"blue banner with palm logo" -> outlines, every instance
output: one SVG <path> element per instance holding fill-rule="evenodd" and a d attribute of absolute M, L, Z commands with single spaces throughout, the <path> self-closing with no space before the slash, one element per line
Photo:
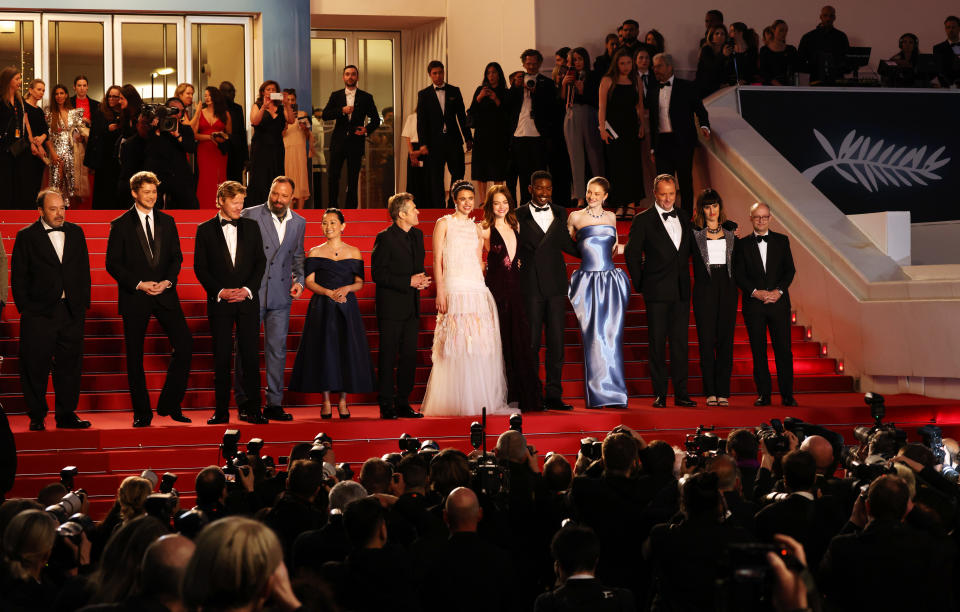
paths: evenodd
<path fill-rule="evenodd" d="M 928 90 L 783 88 L 740 88 L 741 116 L 843 212 L 849 214 L 910 210 L 912 222 L 960 220 L 960 92 Z"/>

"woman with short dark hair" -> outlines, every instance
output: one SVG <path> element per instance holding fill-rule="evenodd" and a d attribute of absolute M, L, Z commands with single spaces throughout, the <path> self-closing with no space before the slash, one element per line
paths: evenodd
<path fill-rule="evenodd" d="M 486 192 L 487 182 L 502 182 L 507 180 L 509 159 L 507 154 L 510 136 L 507 103 L 507 85 L 502 68 L 497 62 L 490 62 L 485 67 L 483 80 L 474 93 L 467 115 L 474 131 L 474 146 L 472 152 L 471 178 L 477 181 L 481 192 Z"/>
<path fill-rule="evenodd" d="M 194 132 L 197 143 L 197 181 L 196 196 L 201 206 L 209 206 L 215 203 L 217 186 L 227 180 L 226 172 L 227 160 L 227 141 L 232 130 L 232 120 L 227 110 L 226 102 L 218 87 L 206 87 L 203 92 L 202 104 L 189 123 Z"/>
<path fill-rule="evenodd" d="M 589 67 L 589 53 L 581 46 L 570 51 L 567 71 L 561 83 L 561 97 L 565 102 L 566 110 L 563 123 L 563 130 L 573 178 L 573 192 L 578 201 L 578 205 L 583 206 L 585 202 L 586 166 L 587 161 L 593 174 L 603 174 L 604 170 L 603 146 L 596 128 L 597 120 L 599 85 L 599 78 Z"/>

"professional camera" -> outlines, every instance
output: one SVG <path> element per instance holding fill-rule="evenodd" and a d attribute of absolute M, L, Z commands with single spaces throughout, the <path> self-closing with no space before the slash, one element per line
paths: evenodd
<path fill-rule="evenodd" d="M 686 452 L 685 463 L 687 467 L 705 467 L 707 459 L 726 454 L 726 439 L 721 438 L 714 433 L 715 427 L 706 427 L 702 424 L 697 427 L 695 433 L 686 435 L 684 444 Z"/>
<path fill-rule="evenodd" d="M 946 452 L 944 448 L 941 428 L 935 425 L 927 425 L 917 429 L 917 433 L 921 436 L 922 443 L 926 446 L 931 449 L 936 464 L 943 464 L 946 458 Z"/>
<path fill-rule="evenodd" d="M 169 493 L 154 493 L 148 496 L 144 504 L 144 508 L 147 514 L 156 518 L 166 525 L 170 525 L 171 521 L 179 507 L 179 496 L 175 493 L 167 492 Z"/>
<path fill-rule="evenodd" d="M 254 455 L 260 455 L 264 445 L 264 441 L 260 438 L 253 438 L 248 441 L 246 446 L 247 450 L 247 454 Z"/>
<path fill-rule="evenodd" d="M 178 514 L 174 519 L 174 528 L 176 532 L 192 540 L 195 539 L 202 529 L 210 522 L 210 518 L 201 510 L 197 508 L 192 509 Z"/>
<path fill-rule="evenodd" d="M 771 609 L 774 584 L 774 574 L 767 561 L 767 553 L 772 552 L 780 557 L 791 571 L 800 573 L 805 567 L 781 545 L 774 543 L 730 543 L 726 548 L 723 563 L 727 570 L 726 574 L 720 581 L 722 596 L 717 609 L 742 611 L 763 610 Z"/>
<path fill-rule="evenodd" d="M 320 432 L 314 437 L 313 445 L 309 452 L 309 460 L 323 462 L 328 452 L 333 447 L 333 438 L 324 432 Z"/>
<path fill-rule="evenodd" d="M 537 75 L 526 74 L 523 78 L 524 78 L 524 86 L 529 89 L 535 89 L 537 80 Z"/>
<path fill-rule="evenodd" d="M 157 122 L 156 126 L 159 131 L 169 133 L 177 131 L 180 118 L 180 109 L 170 106 L 158 104 L 145 104 L 141 110 L 141 117 L 151 124 L 155 119 Z"/>
<path fill-rule="evenodd" d="M 228 484 L 235 484 L 238 473 L 241 468 L 249 470 L 247 454 L 239 450 L 240 431 L 237 429 L 228 429 L 224 432 L 220 448 L 220 452 L 225 462 L 222 468 L 224 473 L 227 477 Z"/>
<path fill-rule="evenodd" d="M 522 427 L 523 419 L 521 413 L 518 412 L 513 414 L 509 418 L 509 429 L 522 433 Z"/>
<path fill-rule="evenodd" d="M 494 456 L 487 453 L 486 446 L 486 407 L 483 407 L 481 413 L 481 421 L 472 423 L 470 427 L 470 437 L 472 446 L 478 450 L 482 450 L 482 454 L 477 459 L 470 461 L 471 477 L 471 487 L 478 496 L 482 495 L 487 497 L 496 505 L 506 506 L 506 500 L 509 489 L 509 471 L 507 467 L 500 464 Z"/>
<path fill-rule="evenodd" d="M 62 524 L 66 522 L 73 516 L 81 512 L 84 503 L 87 497 L 87 492 L 83 489 L 77 489 L 64 495 L 60 501 L 45 508 L 45 511 L 51 514 Z"/>
<path fill-rule="evenodd" d="M 403 433 L 398 441 L 399 448 L 402 454 L 415 453 L 419 451 L 421 444 L 419 439 L 412 437 L 408 433 Z"/>
<path fill-rule="evenodd" d="M 591 436 L 587 437 L 581 438 L 580 443 L 580 453 L 589 460 L 594 461 L 601 459 L 602 455 L 602 442 Z"/>
<path fill-rule="evenodd" d="M 64 487 L 69 491 L 73 490 L 75 487 L 75 479 L 78 474 L 78 468 L 75 466 L 66 466 L 60 470 L 60 480 Z"/>
<path fill-rule="evenodd" d="M 769 425 L 765 422 L 761 424 L 757 431 L 758 438 L 770 454 L 775 456 L 786 454 L 789 450 L 789 440 L 785 434 L 785 430 L 782 422 L 778 419 L 771 419 Z"/>

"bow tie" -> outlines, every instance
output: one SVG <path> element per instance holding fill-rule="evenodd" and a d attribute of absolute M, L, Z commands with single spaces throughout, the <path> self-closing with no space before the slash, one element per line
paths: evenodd
<path fill-rule="evenodd" d="M 220 222 L 222 227 L 227 225 L 231 225 L 235 227 L 238 227 L 238 220 L 230 220 L 221 218 Z"/>
<path fill-rule="evenodd" d="M 51 232 L 55 232 L 59 231 L 60 232 L 64 232 L 64 230 L 62 226 L 60 227 L 56 227 L 44 230 L 49 234 Z"/>
<path fill-rule="evenodd" d="M 762 242 L 767 242 L 768 240 L 768 236 L 766 235 L 756 235 L 755 237 L 758 244 Z"/>
<path fill-rule="evenodd" d="M 662 215 L 663 219 L 666 220 L 670 217 L 679 218 L 678 213 L 676 209 L 672 209 L 671 211 L 667 212 L 663 212 Z"/>
<path fill-rule="evenodd" d="M 550 205 L 545 205 L 541 207 L 531 203 L 532 208 L 536 211 L 539 212 L 545 212 L 549 210 L 550 210 Z"/>
<path fill-rule="evenodd" d="M 435 88 L 433 88 L 437 91 L 445 91 L 445 86 L 435 86 Z"/>
<path fill-rule="evenodd" d="M 669 82 L 662 82 L 658 84 L 660 89 L 664 88 L 669 87 L 671 86 L 671 82 L 667 81 Z"/>

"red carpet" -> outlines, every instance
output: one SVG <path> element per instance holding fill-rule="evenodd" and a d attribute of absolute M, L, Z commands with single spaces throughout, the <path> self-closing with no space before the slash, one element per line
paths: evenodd
<path fill-rule="evenodd" d="M 121 320 L 116 310 L 116 286 L 103 267 L 110 220 L 119 215 L 116 211 L 70 211 L 66 218 L 84 228 L 90 253 L 93 282 L 93 305 L 87 317 L 83 383 L 79 413 L 94 422 L 93 430 L 28 432 L 18 375 L 19 319 L 11 300 L 0 323 L 0 352 L 5 358 L 0 376 L 0 399 L 14 425 L 20 457 L 19 477 L 12 495 L 32 495 L 64 465 L 77 464 L 82 474 L 77 483 L 92 494 L 99 510 L 108 504 L 122 478 L 145 467 L 181 473 L 180 489 L 190 490 L 197 469 L 218 461 L 216 446 L 223 428 L 200 425 L 211 413 L 214 400 L 210 339 L 205 318 L 205 296 L 192 271 L 193 241 L 196 225 L 214 214 L 206 211 L 175 211 L 185 259 L 177 288 L 194 338 L 193 370 L 184 407 L 195 424 L 173 428 L 168 419 L 156 417 L 153 428 L 132 430 L 126 379 Z M 529 416 L 527 429 L 538 449 L 575 453 L 582 432 L 605 432 L 621 420 L 661 439 L 679 443 L 684 433 L 702 422 L 720 427 L 753 426 L 767 418 L 786 416 L 780 408 L 757 410 L 750 407 L 754 394 L 749 347 L 742 321 L 738 320 L 732 388 L 735 395 L 730 409 L 650 410 L 648 396 L 652 394 L 647 367 L 647 331 L 642 297 L 631 297 L 624 342 L 627 382 L 631 397 L 631 411 L 583 411 L 583 367 L 578 325 L 571 311 L 567 316 L 566 361 L 563 372 L 565 398 L 581 408 L 569 414 L 552 413 Z M 256 427 L 240 423 L 243 441 L 258 435 L 267 441 L 266 454 L 286 454 L 292 442 L 310 440 L 319 431 L 328 431 L 336 441 L 337 459 L 355 462 L 396 449 L 395 440 L 404 431 L 421 439 L 436 438 L 443 445 L 466 446 L 469 418 L 384 422 L 377 420 L 374 394 L 351 397 L 355 418 L 349 421 L 319 421 L 319 395 L 289 394 L 286 401 L 297 421 Z M 820 357 L 820 344 L 807 340 L 803 327 L 793 327 L 796 393 L 802 408 L 788 413 L 818 423 L 864 423 L 870 417 L 850 378 L 836 373 L 836 361 Z M 929 422 L 960 423 L 960 403 L 906 396 L 890 399 L 890 419 L 914 423 Z M 375 235 L 388 224 L 385 210 L 348 211 L 344 241 L 362 249 L 369 278 L 369 258 Z M 148 330 L 144 366 L 154 402 L 163 380 L 170 350 L 167 341 L 154 320 Z M 420 402 L 428 375 L 435 313 L 432 290 L 425 296 L 414 402 Z M 4 211 L 0 229 L 7 253 L 11 254 L 16 231 L 37 218 L 35 211 Z M 374 285 L 369 282 L 357 293 L 375 360 L 378 343 L 374 313 Z M 310 294 L 294 303 L 288 340 L 287 367 L 291 369 Z M 690 315 L 690 394 L 698 395 L 702 388 L 694 325 Z M 441 211 L 421 211 L 421 228 L 426 236 L 428 274 L 432 263 L 430 234 Z M 304 211 L 308 221 L 306 248 L 322 243 L 318 211 Z M 502 416 L 488 430 L 493 437 L 507 427 Z M 625 239 L 629 226 L 620 224 L 621 239 Z M 567 264 L 571 272 L 579 265 L 572 257 Z M 52 386 L 47 400 L 52 407 Z"/>

